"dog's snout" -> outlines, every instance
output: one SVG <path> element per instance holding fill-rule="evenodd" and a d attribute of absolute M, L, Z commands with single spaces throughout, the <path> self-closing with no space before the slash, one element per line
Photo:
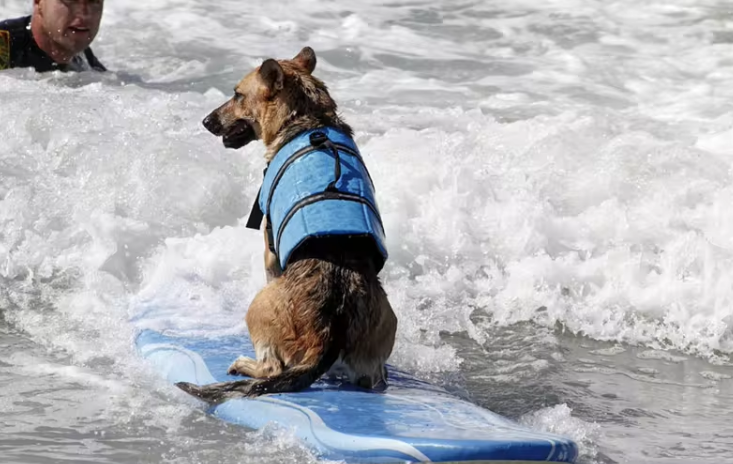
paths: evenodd
<path fill-rule="evenodd" d="M 216 112 L 213 112 L 206 117 L 203 121 L 203 125 L 208 131 L 217 136 L 222 135 L 223 126 Z"/>

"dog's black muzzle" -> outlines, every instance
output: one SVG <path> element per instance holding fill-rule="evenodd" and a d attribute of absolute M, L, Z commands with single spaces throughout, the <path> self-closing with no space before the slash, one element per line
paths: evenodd
<path fill-rule="evenodd" d="M 223 126 L 220 120 L 217 112 L 211 112 L 203 121 L 203 126 L 211 133 L 216 136 L 223 136 Z"/>

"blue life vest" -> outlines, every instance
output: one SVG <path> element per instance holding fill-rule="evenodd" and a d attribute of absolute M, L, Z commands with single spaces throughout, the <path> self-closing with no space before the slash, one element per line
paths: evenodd
<path fill-rule="evenodd" d="M 374 186 L 356 145 L 352 139 L 338 130 L 327 127 L 302 132 L 282 147 L 268 164 L 261 189 L 246 227 L 259 229 L 263 214 L 267 217 L 270 247 L 279 260 L 281 267 L 285 270 L 292 253 L 309 238 L 332 236 L 370 236 L 376 245 L 379 255 L 374 257 L 377 271 L 381 270 L 388 257 L 383 226 L 375 197 Z"/>

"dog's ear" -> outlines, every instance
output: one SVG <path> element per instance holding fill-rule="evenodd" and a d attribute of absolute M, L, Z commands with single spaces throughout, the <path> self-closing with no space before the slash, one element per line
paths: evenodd
<path fill-rule="evenodd" d="M 305 46 L 293 59 L 298 65 L 306 70 L 310 75 L 316 67 L 316 55 L 314 51 L 311 47 Z"/>
<path fill-rule="evenodd" d="M 283 86 L 284 74 L 283 69 L 277 61 L 273 59 L 266 59 L 260 67 L 259 73 L 261 78 L 268 89 L 270 97 L 274 96 L 278 91 L 282 90 Z"/>

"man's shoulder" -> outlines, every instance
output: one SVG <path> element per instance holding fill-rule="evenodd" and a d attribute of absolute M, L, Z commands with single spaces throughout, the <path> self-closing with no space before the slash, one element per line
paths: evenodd
<path fill-rule="evenodd" d="M 24 17 L 16 18 L 0 21 L 0 70 L 7 69 L 13 66 L 10 57 L 18 52 L 13 50 L 25 43 L 25 37 L 28 35 L 27 26 L 30 20 L 30 15 Z"/>
<path fill-rule="evenodd" d="M 12 34 L 18 32 L 26 30 L 30 20 L 30 16 L 23 16 L 25 17 L 14 18 L 0 21 L 0 30 L 6 31 Z"/>
<path fill-rule="evenodd" d="M 0 29 L 0 70 L 8 69 L 10 66 L 10 45 L 11 47 L 10 35 L 8 31 Z"/>

